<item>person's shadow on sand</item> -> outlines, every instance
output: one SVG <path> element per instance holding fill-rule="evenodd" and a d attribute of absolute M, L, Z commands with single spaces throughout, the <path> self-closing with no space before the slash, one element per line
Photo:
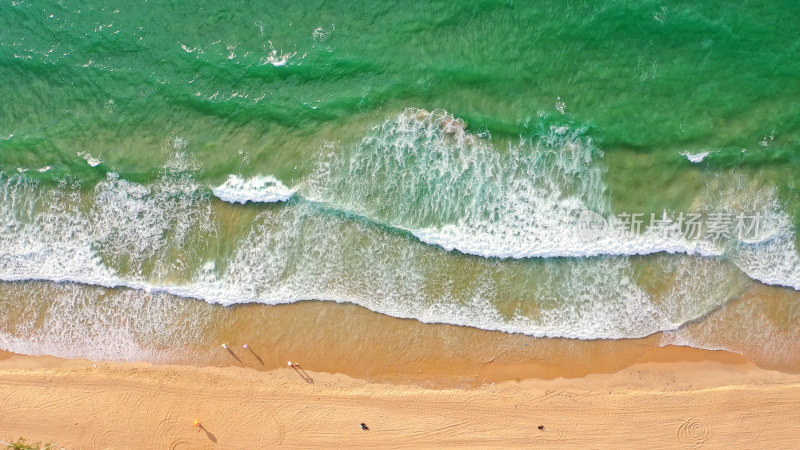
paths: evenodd
<path fill-rule="evenodd" d="M 213 442 L 213 443 L 217 443 L 217 439 L 215 435 L 208 430 L 201 424 L 198 425 L 198 426 L 200 430 L 201 430 L 205 433 L 209 440 Z"/>
<path fill-rule="evenodd" d="M 224 345 L 223 348 L 237 361 L 241 364 L 243 363 L 241 359 L 235 354 L 231 348 L 226 345 Z"/>
<path fill-rule="evenodd" d="M 292 366 L 301 378 L 306 382 L 310 384 L 315 384 L 313 379 L 306 373 L 304 369 L 301 368 L 299 364 L 296 363 L 292 365 Z"/>
<path fill-rule="evenodd" d="M 264 363 L 260 356 L 257 354 L 256 354 L 254 350 L 247 345 L 245 345 L 244 348 L 250 352 L 258 361 L 263 367 Z"/>

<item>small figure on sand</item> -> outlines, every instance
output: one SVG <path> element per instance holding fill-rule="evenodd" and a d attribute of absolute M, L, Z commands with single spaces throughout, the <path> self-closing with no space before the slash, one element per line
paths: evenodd
<path fill-rule="evenodd" d="M 544 430 L 544 426 L 543 425 L 539 425 L 538 428 L 541 432 L 542 431 Z"/>
<path fill-rule="evenodd" d="M 287 365 L 296 371 L 301 378 L 305 381 L 310 384 L 314 384 L 314 381 L 298 363 L 290 361 L 288 361 Z"/>
<path fill-rule="evenodd" d="M 361 423 L 360 425 L 362 430 L 367 431 L 369 430 L 369 428 L 365 423 Z"/>

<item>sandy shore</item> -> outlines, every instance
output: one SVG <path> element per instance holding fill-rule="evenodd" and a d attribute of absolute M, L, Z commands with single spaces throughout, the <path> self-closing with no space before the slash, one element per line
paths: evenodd
<path fill-rule="evenodd" d="M 457 446 L 465 444 L 502 447 L 627 448 L 796 448 L 800 441 L 800 377 L 757 368 L 753 364 L 698 358 L 696 350 L 671 348 L 649 359 L 661 361 L 640 362 L 612 374 L 590 374 L 579 378 L 530 379 L 463 388 L 431 389 L 418 384 L 372 383 L 342 375 L 280 369 L 265 371 L 236 367 L 155 366 L 143 363 L 106 363 L 4 354 L 0 367 L 0 441 L 19 438 L 54 443 L 63 448 L 236 448 L 329 446 L 362 447 Z M 361 422 L 367 423 L 368 431 L 360 430 Z M 192 426 L 199 419 L 203 429 Z"/>

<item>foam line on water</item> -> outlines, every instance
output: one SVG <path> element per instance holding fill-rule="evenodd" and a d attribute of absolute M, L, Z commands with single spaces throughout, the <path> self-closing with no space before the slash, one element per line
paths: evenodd
<path fill-rule="evenodd" d="M 53 192 L 38 192 L 35 183 L 8 182 L 5 194 L 12 198 L 6 216 L 15 237 L 4 242 L 5 253 L 0 258 L 0 279 L 18 281 L 36 279 L 130 288 L 155 294 L 166 293 L 224 304 L 255 302 L 273 304 L 309 300 L 351 302 L 391 316 L 542 336 L 558 336 L 584 339 L 638 337 L 675 326 L 700 316 L 725 299 L 693 290 L 726 282 L 727 276 L 710 273 L 707 281 L 680 287 L 680 298 L 692 299 L 686 310 L 666 314 L 655 305 L 661 304 L 637 286 L 626 258 L 582 259 L 555 266 L 548 264 L 505 268 L 485 259 L 465 261 L 459 255 L 443 252 L 406 238 L 388 233 L 368 222 L 355 222 L 345 217 L 321 215 L 311 204 L 293 205 L 260 213 L 249 235 L 242 239 L 224 271 L 208 260 L 190 270 L 185 259 L 170 256 L 191 241 L 194 232 L 206 233 L 214 220 L 209 198 L 187 175 L 178 173 L 149 187 L 125 181 L 112 174 L 95 188 L 93 206 L 88 213 L 81 208 L 83 191 L 64 186 Z M 452 285 L 436 286 L 443 270 L 455 274 L 466 272 L 472 275 Z M 517 292 L 508 274 L 523 280 L 537 279 L 529 288 Z M 518 295 L 526 299 L 509 314 L 496 302 L 519 302 Z M 51 194 L 64 196 L 55 203 L 41 202 L 52 199 Z M 552 304 L 536 305 L 543 299 L 557 299 Z"/>
<path fill-rule="evenodd" d="M 142 360 L 158 362 L 176 361 L 185 358 L 187 344 L 203 341 L 201 327 L 213 318 L 204 316 L 200 311 L 206 310 L 165 295 L 147 295 L 139 291 L 124 289 L 109 290 L 98 287 L 66 283 L 21 282 L 1 284 L 0 315 L 4 318 L 0 327 L 0 347 L 17 353 L 103 360 Z"/>
<path fill-rule="evenodd" d="M 71 282 L 170 294 L 224 304 L 258 302 L 271 304 L 310 300 L 350 302 L 391 316 L 542 336 L 589 339 L 639 337 L 680 326 L 722 305 L 746 281 L 729 261 L 753 276 L 789 286 L 800 286 L 790 220 L 770 193 L 754 192 L 748 205 L 741 200 L 748 189 L 735 185 L 725 197 L 707 202 L 748 210 L 759 204 L 768 226 L 754 242 L 723 245 L 701 242 L 694 247 L 645 235 L 628 242 L 610 239 L 587 243 L 570 234 L 575 214 L 587 208 L 610 213 L 610 201 L 603 182 L 602 154 L 582 134 L 567 127 L 548 127 L 538 141 L 523 140 L 501 153 L 488 138 L 469 134 L 464 123 L 446 113 L 411 110 L 377 128 L 354 148 L 330 154 L 298 189 L 299 200 L 259 213 L 242 236 L 231 242 L 219 241 L 226 230 L 207 188 L 195 181 L 194 169 L 181 147 L 158 180 L 145 184 L 125 180 L 113 173 L 92 188 L 65 181 L 55 188 L 42 185 L 24 175 L 1 176 L 0 229 L 0 279 Z M 660 256 L 658 265 L 674 275 L 664 292 L 649 292 L 641 286 L 628 253 L 675 252 L 676 256 Z M 493 256 L 506 255 L 507 259 L 475 258 L 441 250 L 440 246 Z M 331 214 L 315 204 L 317 200 L 334 212 L 351 212 L 368 220 L 354 220 L 349 214 Z M 403 233 L 388 233 L 376 223 L 411 232 L 419 241 Z M 527 258 L 539 251 L 540 256 L 577 256 L 573 259 Z M 265 183 L 269 195 L 287 186 Z M 621 256 L 585 257 L 610 253 L 614 248 Z"/>
<path fill-rule="evenodd" d="M 645 255 L 659 253 L 696 255 L 701 256 L 719 256 L 724 253 L 713 244 L 706 242 L 693 242 L 681 239 L 669 239 L 654 233 L 645 233 L 624 238 L 604 237 L 589 241 L 583 239 L 577 227 L 564 228 L 560 231 L 527 236 L 522 232 L 513 233 L 509 230 L 503 230 L 503 233 L 481 232 L 463 228 L 456 225 L 447 225 L 442 227 L 411 231 L 414 235 L 424 242 L 442 247 L 447 250 L 457 250 L 463 253 L 486 257 L 513 258 L 546 257 L 576 257 Z"/>
<path fill-rule="evenodd" d="M 800 312 L 797 306 L 800 301 L 800 292 L 791 290 L 754 285 L 723 308 L 713 312 L 702 321 L 687 324 L 675 330 L 664 333 L 661 345 L 677 345 L 714 350 L 726 350 L 744 355 L 763 367 L 795 371 L 800 370 L 800 361 L 797 357 L 800 347 Z"/>
<path fill-rule="evenodd" d="M 685 156 L 689 162 L 694 163 L 701 163 L 704 159 L 710 155 L 709 151 L 697 153 L 698 154 L 693 154 L 687 151 L 685 152 L 681 152 L 680 155 Z"/>
<path fill-rule="evenodd" d="M 219 186 L 211 188 L 214 195 L 221 200 L 232 203 L 238 203 L 257 202 L 266 203 L 287 201 L 292 197 L 296 190 L 289 188 L 276 178 L 270 175 L 260 175 L 248 179 L 244 179 L 239 176 L 231 174 L 225 182 Z"/>
<path fill-rule="evenodd" d="M 374 129 L 355 147 L 339 149 L 333 146 L 323 149 L 323 160 L 298 192 L 303 197 L 407 231 L 423 242 L 448 250 L 485 257 L 507 258 L 554 257 L 588 257 L 606 255 L 688 254 L 709 257 L 728 256 L 736 242 L 686 238 L 680 234 L 663 234 L 658 229 L 623 235 L 603 234 L 587 239 L 579 224 L 581 214 L 590 210 L 607 219 L 611 230 L 621 225 L 612 214 L 611 200 L 604 181 L 603 154 L 585 134 L 585 130 L 567 125 L 542 126 L 536 139 L 521 138 L 506 150 L 497 149 L 490 137 L 470 133 L 465 122 L 442 110 L 429 111 L 410 108 Z M 735 261 L 740 268 L 762 282 L 800 288 L 800 269 L 791 221 L 784 220 L 779 203 L 772 200 L 773 194 L 758 193 L 746 210 L 729 207 L 740 203 L 735 192 L 724 199 L 703 199 L 698 203 L 735 214 L 760 212 L 769 229 L 741 248 Z M 747 193 L 753 189 L 742 185 L 736 190 Z M 708 188 L 725 190 L 723 185 Z M 781 235 L 780 244 L 773 238 Z"/>

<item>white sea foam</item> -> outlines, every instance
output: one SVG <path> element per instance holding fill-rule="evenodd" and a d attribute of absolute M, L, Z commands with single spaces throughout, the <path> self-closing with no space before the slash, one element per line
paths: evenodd
<path fill-rule="evenodd" d="M 449 323 L 510 332 L 580 338 L 614 338 L 643 336 L 694 319 L 725 299 L 706 295 L 697 290 L 709 283 L 718 287 L 733 279 L 720 270 L 700 270 L 707 263 L 718 269 L 722 263 L 683 257 L 690 268 L 685 274 L 705 273 L 703 283 L 676 283 L 677 291 L 669 294 L 691 300 L 692 309 L 673 313 L 662 309 L 663 300 L 653 298 L 638 286 L 626 258 L 583 259 L 553 263 L 543 260 L 501 266 L 491 259 L 465 260 L 456 253 L 447 253 L 372 225 L 320 212 L 314 204 L 300 204 L 264 211 L 224 265 L 219 267 L 202 249 L 219 248 L 218 243 L 198 241 L 199 236 L 214 236 L 215 213 L 209 199 L 188 174 L 178 174 L 143 186 L 111 174 L 91 192 L 94 206 L 87 212 L 84 208 L 86 191 L 77 186 L 63 185 L 51 192 L 19 176 L 3 180 L 4 233 L 0 237 L 0 279 L 8 281 L 45 280 L 130 288 L 153 294 L 165 293 L 225 304 L 256 302 L 275 304 L 314 299 L 355 303 L 381 313 L 428 322 Z M 502 312 L 504 304 L 517 302 L 512 315 Z M 13 344 L 24 351 L 35 350 L 19 343 Z M 520 285 L 511 279 L 526 280 Z"/>
<path fill-rule="evenodd" d="M 228 179 L 222 185 L 212 188 L 214 195 L 220 199 L 227 202 L 233 203 L 260 202 L 264 203 L 288 201 L 296 191 L 287 187 L 279 180 L 273 176 L 269 175 L 265 176 L 260 175 L 246 180 L 236 175 L 229 175 Z"/>
<path fill-rule="evenodd" d="M 270 64 L 275 67 L 281 67 L 286 66 L 290 59 L 295 56 L 298 52 L 285 52 L 282 50 L 276 50 L 273 45 L 272 41 L 268 41 L 270 49 L 266 57 L 261 57 L 261 65 Z"/>
<path fill-rule="evenodd" d="M 93 189 L 63 182 L 56 189 L 19 175 L 0 177 L 0 279 L 66 281 L 190 297 L 223 304 L 258 302 L 273 304 L 307 300 L 348 301 L 391 316 L 536 335 L 590 339 L 640 337 L 694 320 L 725 303 L 741 286 L 750 282 L 737 268 L 762 281 L 800 289 L 797 252 L 790 220 L 773 194 L 737 184 L 726 191 L 712 184 L 708 191 L 725 193 L 697 202 L 710 207 L 722 204 L 732 212 L 757 210 L 765 219 L 765 228 L 751 243 L 672 240 L 653 233 L 619 239 L 610 236 L 588 241 L 575 226 L 577 214 L 589 208 L 608 218 L 612 210 L 603 179 L 602 153 L 579 131 L 562 125 L 544 130 L 539 141 L 524 140 L 498 152 L 489 138 L 470 133 L 464 121 L 440 111 L 409 110 L 375 130 L 353 149 L 330 148 L 319 169 L 300 183 L 300 200 L 262 211 L 235 242 L 220 215 L 206 188 L 196 181 L 182 142 L 166 146 L 168 151 L 178 150 L 159 179 L 141 185 L 111 173 Z M 233 175 L 213 193 L 228 202 L 287 200 L 295 192 L 270 175 L 246 179 Z M 669 283 L 657 293 L 643 289 L 629 254 L 687 253 L 654 257 Z M 493 258 L 474 258 L 443 251 L 441 247 Z M 388 231 L 381 224 L 411 232 L 418 239 Z M 578 258 L 533 258 L 529 256 L 574 256 Z M 369 220 L 361 220 L 340 212 L 351 212 Z"/>
<path fill-rule="evenodd" d="M 796 290 L 800 290 L 800 258 L 797 253 L 794 234 L 789 232 L 785 232 L 766 242 L 751 244 L 740 243 L 730 257 L 740 268 L 752 278 L 767 284 L 790 287 Z"/>
<path fill-rule="evenodd" d="M 335 29 L 335 25 L 331 24 L 330 30 L 327 30 L 321 26 L 313 30 L 312 35 L 313 40 L 320 42 L 324 42 L 329 39 L 331 35 Z"/>
<path fill-rule="evenodd" d="M 172 362 L 180 360 L 186 350 L 170 343 L 196 343 L 202 334 L 197 327 L 211 319 L 202 317 L 187 303 L 166 295 L 151 296 L 135 290 L 109 290 L 98 287 L 64 283 L 29 282 L 25 283 L 6 283 L 1 286 L 0 316 L 5 319 L 0 326 L 0 347 L 19 353 L 40 355 L 45 354 L 73 358 L 88 358 L 96 360 L 140 360 Z"/>
<path fill-rule="evenodd" d="M 800 300 L 800 292 L 786 289 L 773 289 L 762 286 L 754 286 L 726 306 L 709 314 L 704 320 L 691 323 L 663 335 L 661 345 L 677 345 L 714 350 L 725 350 L 745 355 L 762 367 L 768 368 L 772 367 L 785 370 L 787 365 L 793 366 L 790 370 L 800 368 L 797 356 L 800 352 L 800 328 L 796 325 L 800 319 L 800 309 L 796 308 Z"/>
<path fill-rule="evenodd" d="M 563 336 L 577 338 L 617 338 L 621 336 L 644 336 L 659 330 L 675 328 L 685 321 L 695 319 L 726 300 L 727 285 L 744 280 L 733 267 L 715 259 L 700 259 L 682 256 L 670 271 L 676 274 L 675 290 L 668 292 L 671 305 L 687 305 L 679 309 L 665 310 L 663 299 L 654 298 L 635 284 L 635 276 L 626 258 L 561 260 L 556 263 L 538 260 L 500 265 L 489 259 L 465 260 L 457 254 L 440 252 L 433 248 L 386 233 L 370 225 L 316 214 L 310 207 L 299 205 L 295 208 L 266 211 L 261 217 L 262 223 L 245 239 L 223 278 L 233 291 L 271 303 L 295 299 L 318 299 L 352 302 L 384 314 L 430 322 L 447 323 L 543 336 Z M 516 304 L 512 316 L 500 312 L 507 303 Z"/>
<path fill-rule="evenodd" d="M 632 234 L 625 237 L 611 236 L 599 236 L 595 239 L 587 240 L 576 225 L 576 221 L 565 221 L 556 223 L 560 227 L 549 232 L 525 233 L 525 229 L 520 223 L 520 231 L 513 231 L 513 226 L 506 229 L 500 227 L 476 230 L 457 225 L 446 225 L 441 227 L 411 231 L 414 235 L 424 242 L 440 246 L 447 250 L 457 250 L 464 253 L 487 257 L 512 258 L 547 257 L 588 257 L 604 255 L 626 256 L 651 254 L 663 252 L 672 254 L 681 253 L 689 255 L 710 256 L 721 256 L 724 252 L 712 243 L 701 241 L 690 241 L 685 239 L 665 237 L 656 232 L 645 232 L 641 234 Z"/>
<path fill-rule="evenodd" d="M 101 164 L 102 162 L 99 158 L 93 157 L 90 153 L 86 152 L 78 152 L 78 155 L 82 157 L 91 167 L 95 167 Z"/>
<path fill-rule="evenodd" d="M 706 151 L 708 152 L 703 152 L 695 154 L 689 153 L 690 152 L 685 152 L 679 153 L 682 155 L 686 157 L 690 162 L 695 163 L 699 163 L 703 161 L 706 157 L 710 155 L 710 152 Z"/>
<path fill-rule="evenodd" d="M 709 201 L 724 205 L 726 211 L 733 216 L 744 212 L 759 214 L 757 239 L 728 241 L 726 256 L 752 278 L 767 284 L 787 286 L 800 291 L 800 253 L 797 248 L 792 220 L 784 210 L 775 188 L 750 188 L 745 180 L 738 177 L 727 177 L 711 185 L 710 190 L 720 198 Z"/>
<path fill-rule="evenodd" d="M 688 239 L 679 233 L 664 233 L 657 228 L 626 234 L 602 233 L 588 239 L 579 223 L 581 213 L 595 211 L 606 220 L 609 229 L 619 228 L 621 224 L 611 213 L 610 200 L 603 179 L 602 154 L 582 132 L 566 126 L 550 126 L 536 142 L 523 140 L 506 151 L 495 149 L 490 139 L 468 133 L 465 122 L 443 111 L 410 110 L 376 128 L 353 150 L 329 148 L 327 156 L 311 179 L 304 181 L 301 194 L 316 201 L 331 203 L 337 208 L 375 219 L 411 233 L 423 242 L 473 255 L 501 258 L 623 256 L 663 253 L 716 257 L 729 254 L 731 242 L 706 238 Z M 765 233 L 739 251 L 736 264 L 755 278 L 768 283 L 796 287 L 800 278 L 791 222 L 787 219 L 776 222 L 772 234 Z M 731 212 L 753 213 L 758 205 L 771 202 L 760 193 L 746 209 Z M 724 210 L 736 197 L 732 195 L 724 199 L 707 200 L 708 205 Z M 785 236 L 779 243 L 767 244 L 775 233 Z M 764 210 L 761 214 L 763 219 L 777 216 Z M 720 185 L 708 190 L 721 190 Z M 740 187 L 739 195 L 748 188 Z M 746 247 L 754 250 L 746 255 Z"/>

